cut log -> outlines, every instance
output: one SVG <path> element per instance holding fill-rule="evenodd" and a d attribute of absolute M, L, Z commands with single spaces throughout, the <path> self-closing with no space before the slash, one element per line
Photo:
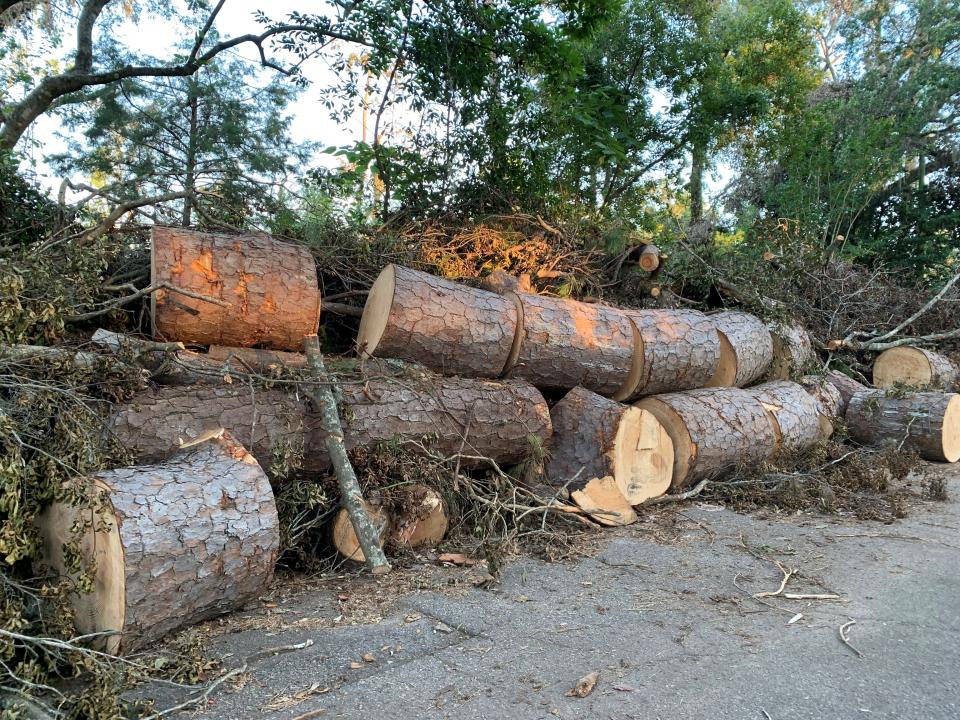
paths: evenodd
<path fill-rule="evenodd" d="M 960 460 L 960 395 L 935 392 L 913 392 L 900 395 L 888 395 L 882 390 L 866 390 L 856 394 L 849 403 L 845 417 L 852 439 L 866 445 L 884 445 L 916 451 L 926 460 L 954 463 Z"/>
<path fill-rule="evenodd" d="M 705 387 L 715 374 L 721 358 L 721 340 L 715 325 L 705 314 L 692 310 L 624 310 L 634 324 L 638 334 L 638 360 L 633 364 L 632 373 L 625 384 L 626 390 L 614 395 L 614 399 L 623 400 L 640 396 Z"/>
<path fill-rule="evenodd" d="M 773 359 L 773 346 L 770 332 L 762 321 L 754 316 L 739 311 L 725 311 L 710 316 L 720 334 L 721 355 L 716 372 L 706 386 L 711 387 L 743 387 L 759 379 L 765 374 Z"/>
<path fill-rule="evenodd" d="M 546 475 L 554 486 L 569 484 L 570 489 L 581 489 L 593 479 L 611 476 L 629 504 L 634 505 L 664 493 L 670 486 L 673 467 L 673 448 L 671 439 L 659 422 L 650 412 L 618 403 L 581 388 L 575 388 L 551 409 L 554 433 L 547 445 L 551 453 Z"/>
<path fill-rule="evenodd" d="M 841 396 L 841 404 L 838 417 L 844 416 L 850 401 L 855 394 L 868 389 L 866 386 L 857 381 L 845 374 L 836 370 L 831 370 L 824 377 L 825 381 L 837 389 Z"/>
<path fill-rule="evenodd" d="M 361 356 L 391 357 L 418 362 L 445 374 L 493 378 L 503 375 L 509 368 L 519 323 L 517 304 L 510 298 L 484 290 L 470 287 L 401 266 L 389 265 L 380 274 L 369 292 L 358 332 L 357 346 Z"/>
<path fill-rule="evenodd" d="M 918 347 L 898 346 L 882 352 L 876 359 L 873 366 L 873 384 L 878 388 L 886 388 L 899 385 L 921 389 L 952 391 L 960 379 L 960 369 L 947 357 L 938 353 Z"/>
<path fill-rule="evenodd" d="M 800 384 L 787 381 L 771 381 L 746 390 L 760 401 L 769 414 L 774 423 L 774 430 L 777 437 L 778 455 L 790 454 L 802 451 L 811 447 L 823 436 L 824 429 L 821 423 L 821 414 L 814 399 Z"/>
<path fill-rule="evenodd" d="M 591 479 L 585 486 L 571 493 L 571 498 L 579 508 L 599 524 L 607 526 L 624 526 L 636 522 L 637 517 L 633 508 L 623 495 L 617 482 L 610 476 Z"/>
<path fill-rule="evenodd" d="M 661 258 L 661 253 L 659 249 L 656 245 L 645 245 L 641 251 L 638 263 L 641 269 L 648 272 L 653 272 L 660 266 Z"/>
<path fill-rule="evenodd" d="M 427 372 L 411 372 L 396 378 L 372 377 L 367 381 L 342 382 L 343 429 L 346 448 L 369 447 L 394 439 L 405 440 L 404 447 L 418 453 L 419 445 L 444 457 L 463 453 L 462 466 L 484 465 L 483 456 L 505 465 L 523 460 L 530 452 L 530 435 L 546 440 L 552 432 L 548 407 L 540 392 L 524 381 L 487 381 L 440 377 Z M 188 439 L 211 427 L 225 427 L 268 468 L 278 456 L 301 455 L 306 471 L 325 471 L 329 465 L 322 428 L 301 394 L 236 384 L 225 386 L 167 386 L 140 395 L 116 410 L 110 424 L 112 436 L 142 459 L 165 458 L 179 447 L 181 439 Z"/>
<path fill-rule="evenodd" d="M 442 541 L 449 527 L 449 519 L 446 505 L 439 493 L 424 485 L 412 485 L 400 489 L 392 499 L 393 515 L 393 528 L 390 540 L 399 547 L 413 549 L 424 547 L 430 548 L 435 547 Z"/>
<path fill-rule="evenodd" d="M 700 480 L 714 478 L 739 465 L 747 466 L 760 464 L 772 458 L 777 450 L 777 436 L 768 412 L 758 400 L 747 391 L 735 388 L 715 388 L 660 395 L 641 400 L 634 405 L 653 413 L 669 433 L 674 446 L 674 464 L 671 490 L 680 491 Z"/>
<path fill-rule="evenodd" d="M 627 384 L 638 374 L 633 364 L 642 360 L 639 350 L 639 337 L 626 313 L 613 307 L 539 295 L 511 294 L 521 307 L 521 335 L 518 358 L 510 376 L 526 379 L 538 387 L 567 390 L 579 386 L 606 396 L 623 393 Z"/>
<path fill-rule="evenodd" d="M 351 521 L 350 515 L 346 508 L 340 508 L 335 514 L 331 527 L 331 542 L 342 557 L 353 562 L 364 563 L 366 558 Z M 362 507 L 371 520 L 379 538 L 379 546 L 382 548 L 391 530 L 391 520 L 382 507 L 376 506 L 365 502 Z"/>
<path fill-rule="evenodd" d="M 846 408 L 843 398 L 839 390 L 822 376 L 809 375 L 801 378 L 800 383 L 808 394 L 814 399 L 820 417 L 821 437 L 826 440 L 833 434 L 835 421 L 842 418 Z"/>
<path fill-rule="evenodd" d="M 97 646 L 115 655 L 132 652 L 166 636 L 177 629 L 242 607 L 260 596 L 271 582 L 279 544 L 278 518 L 271 487 L 262 469 L 243 447 L 221 431 L 162 464 L 105 471 L 84 483 L 104 493 L 106 502 L 94 510 L 82 510 L 65 502 L 56 502 L 37 519 L 47 564 L 62 575 L 70 573 L 64 545 L 73 539 L 72 526 L 83 526 L 79 552 L 84 567 L 95 567 L 93 591 L 72 596 L 76 627 L 80 634 L 120 631 L 101 640 Z"/>
<path fill-rule="evenodd" d="M 305 247 L 260 236 L 203 233 L 179 228 L 154 227 L 152 231 L 151 277 L 153 285 L 164 284 L 227 302 L 227 307 L 160 289 L 151 296 L 151 312 L 154 335 L 159 338 L 203 345 L 260 346 L 283 350 L 300 348 L 303 336 L 317 331 L 320 312 L 320 296 L 314 259 Z"/>
<path fill-rule="evenodd" d="M 781 323 L 768 324 L 772 342 L 773 359 L 766 377 L 771 380 L 788 380 L 795 379 L 811 366 L 815 358 L 813 345 L 808 332 L 800 325 L 796 323 Z"/>

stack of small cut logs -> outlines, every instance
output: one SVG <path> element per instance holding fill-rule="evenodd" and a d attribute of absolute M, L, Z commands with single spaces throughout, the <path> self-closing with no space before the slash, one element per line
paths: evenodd
<path fill-rule="evenodd" d="M 349 449 L 395 440 L 412 450 L 455 459 L 459 467 L 514 464 L 529 455 L 531 438 L 539 438 L 551 453 L 543 482 L 558 504 L 606 526 L 633 522 L 634 507 L 667 492 L 678 493 L 740 465 L 760 464 L 813 445 L 843 416 L 860 441 L 903 443 L 932 460 L 956 461 L 960 455 L 960 399 L 944 392 L 887 393 L 868 389 L 840 373 L 790 383 L 814 358 L 811 341 L 803 329 L 788 324 L 768 325 L 748 314 L 726 311 L 709 316 L 692 310 L 631 310 L 505 290 L 502 294 L 470 287 L 392 264 L 381 273 L 369 292 L 356 342 L 361 356 L 355 367 L 362 380 L 339 387 L 343 443 Z M 132 651 L 176 626 L 243 606 L 270 582 L 279 541 L 276 508 L 263 468 L 288 453 L 301 457 L 305 471 L 329 470 L 328 429 L 318 418 L 318 408 L 293 385 L 257 389 L 234 378 L 265 373 L 274 365 L 304 366 L 303 339 L 318 330 L 321 302 L 313 258 L 302 248 L 263 237 L 233 237 L 159 228 L 152 233 L 153 343 L 100 332 L 95 339 L 106 347 L 131 351 L 157 385 L 114 411 L 110 433 L 145 464 L 101 474 L 87 484 L 107 496 L 99 522 L 82 523 L 85 555 L 97 559 L 94 595 L 77 598 L 79 631 L 121 630 L 105 642 L 111 651 Z M 382 539 L 409 547 L 440 542 L 448 526 L 441 496 L 427 487 L 410 488 L 410 512 L 390 518 L 384 509 L 367 506 Z M 67 572 L 62 543 L 75 520 L 69 507 L 58 503 L 40 520 L 52 566 Z M 333 526 L 333 542 L 349 559 L 364 559 L 348 516 L 341 512 Z M 208 346 L 206 353 L 188 351 L 176 343 Z M 540 392 L 564 395 L 551 407 Z M 931 360 L 931 376 L 942 377 L 942 366 Z"/>

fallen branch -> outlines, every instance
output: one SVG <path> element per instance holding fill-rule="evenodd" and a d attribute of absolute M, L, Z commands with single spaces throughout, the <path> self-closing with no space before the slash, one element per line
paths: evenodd
<path fill-rule="evenodd" d="M 858 658 L 863 658 L 863 654 L 849 642 L 849 640 L 846 634 L 846 629 L 856 624 L 856 620 L 851 620 L 839 627 L 839 634 L 840 640 L 852 651 L 856 654 Z"/>
<path fill-rule="evenodd" d="M 211 303 L 223 307 L 231 307 L 231 303 L 215 298 L 179 288 L 166 283 L 158 283 L 137 291 L 132 294 L 110 302 L 100 309 L 78 314 L 66 316 L 65 321 L 70 322 L 79 322 L 102 316 L 144 297 L 148 296 L 160 290 L 164 290 L 198 300 Z"/>
<path fill-rule="evenodd" d="M 638 507 L 644 507 L 661 504 L 677 502 L 689 499 L 698 495 L 710 484 L 710 479 L 704 479 L 691 489 L 685 492 L 677 494 L 668 494 L 649 499 L 640 504 Z"/>

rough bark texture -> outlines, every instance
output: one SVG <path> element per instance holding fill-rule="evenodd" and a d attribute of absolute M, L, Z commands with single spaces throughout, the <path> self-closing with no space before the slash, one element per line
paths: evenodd
<path fill-rule="evenodd" d="M 551 409 L 554 433 L 548 445 L 551 453 L 546 475 L 554 486 L 562 486 L 569 482 L 568 489 L 580 489 L 594 479 L 611 475 L 628 503 L 634 505 L 664 493 L 670 487 L 673 459 L 672 444 L 664 428 L 651 417 L 643 418 L 642 410 L 621 404 L 581 388 L 575 388 Z M 645 430 L 638 435 L 635 429 L 642 425 Z"/>
<path fill-rule="evenodd" d="M 803 373 L 813 362 L 815 355 L 812 342 L 808 333 L 801 325 L 794 323 L 770 323 L 768 326 L 771 336 L 773 351 L 773 359 L 766 377 L 771 380 L 791 380 Z"/>
<path fill-rule="evenodd" d="M 820 376 L 809 375 L 801 378 L 800 383 L 804 388 L 814 399 L 817 404 L 819 413 L 832 420 L 842 418 L 846 409 L 846 405 L 843 396 L 838 388 L 824 377 Z"/>
<path fill-rule="evenodd" d="M 151 276 L 153 285 L 163 283 L 230 303 L 225 307 L 162 289 L 152 295 L 153 332 L 159 338 L 203 345 L 263 346 L 281 350 L 300 349 L 304 335 L 317 332 L 320 312 L 320 296 L 314 259 L 306 248 L 260 236 L 233 236 L 198 232 L 177 228 L 155 227 L 152 232 Z"/>
<path fill-rule="evenodd" d="M 439 372 L 470 377 L 498 378 L 507 368 L 518 326 L 518 310 L 513 301 L 496 293 L 470 287 L 404 267 L 391 265 L 385 269 L 369 293 L 357 341 L 362 353 L 419 362 Z"/>
<path fill-rule="evenodd" d="M 849 403 L 845 418 L 852 438 L 861 443 L 869 445 L 887 445 L 915 451 L 928 460 L 943 462 L 956 462 L 960 457 L 960 395 L 935 392 L 914 392 L 899 396 L 889 396 L 882 390 L 864 390 L 853 396 Z"/>
<path fill-rule="evenodd" d="M 342 385 L 343 424 L 346 447 L 371 446 L 395 437 L 423 442 L 430 450 L 446 456 L 458 454 L 489 457 L 500 463 L 515 463 L 528 455 L 530 434 L 546 440 L 552 431 L 547 403 L 536 389 L 524 381 L 484 381 L 423 375 L 392 379 L 382 378 Z M 324 431 L 302 395 L 289 391 L 256 389 L 237 383 L 220 387 L 171 386 L 149 391 L 116 410 L 111 422 L 112 435 L 142 458 L 166 457 L 178 447 L 181 438 L 188 439 L 211 427 L 226 427 L 268 469 L 276 457 L 301 453 L 307 471 L 321 471 L 329 468 L 329 459 L 324 451 Z M 463 459 L 463 466 L 483 464 L 477 460 Z M 405 447 L 417 451 L 409 442 Z"/>
<path fill-rule="evenodd" d="M 898 384 L 919 389 L 951 391 L 956 387 L 960 376 L 960 370 L 948 357 L 923 348 L 908 346 L 900 346 L 885 351 L 876 358 L 873 367 L 873 384 L 879 388 L 887 388 Z"/>
<path fill-rule="evenodd" d="M 231 368 L 241 372 L 252 372 L 260 374 L 265 374 L 278 367 L 301 368 L 306 365 L 306 357 L 303 353 L 278 351 L 255 348 L 246 348 L 211 345 L 205 357 L 215 363 L 224 364 Z"/>
<path fill-rule="evenodd" d="M 640 369 L 640 375 L 635 385 L 625 397 L 635 398 L 646 395 L 700 388 L 706 386 L 716 372 L 721 353 L 720 338 L 715 325 L 706 315 L 693 310 L 645 310 L 641 311 L 624 311 L 635 324 L 642 343 L 642 362 L 637 364 Z"/>
<path fill-rule="evenodd" d="M 777 439 L 773 424 L 762 404 L 749 392 L 735 388 L 716 388 L 660 395 L 642 400 L 635 405 L 650 410 L 666 428 L 673 440 L 675 455 L 672 490 L 679 491 L 702 479 L 716 477 L 735 466 L 759 464 L 769 459 L 776 453 Z"/>
<path fill-rule="evenodd" d="M 767 371 L 773 359 L 773 345 L 770 333 L 766 326 L 760 319 L 746 313 L 735 311 L 726 311 L 710 316 L 721 336 L 721 358 L 717 372 L 708 385 L 712 387 L 743 387 L 761 378 Z"/>
<path fill-rule="evenodd" d="M 514 294 L 522 306 L 522 335 L 517 363 L 511 372 L 511 376 L 524 378 L 540 388 L 570 389 L 579 386 L 606 396 L 616 394 L 629 380 L 635 356 L 636 338 L 628 316 L 617 308 L 546 296 Z"/>
<path fill-rule="evenodd" d="M 846 412 L 849 403 L 853 396 L 859 392 L 869 389 L 865 385 L 836 370 L 830 370 L 823 379 L 837 389 L 841 396 L 842 402 L 840 409 L 839 416 L 843 416 Z"/>
<path fill-rule="evenodd" d="M 795 453 L 811 447 L 820 439 L 822 432 L 819 413 L 816 401 L 800 384 L 787 381 L 771 381 L 746 390 L 759 400 L 768 412 L 774 423 L 774 429 L 778 438 L 779 454 Z"/>
<path fill-rule="evenodd" d="M 163 464 L 119 469 L 97 474 L 95 483 L 108 491 L 109 508 L 103 512 L 96 537 L 92 528 L 85 539 L 88 560 L 97 559 L 95 592 L 77 596 L 77 629 L 82 633 L 121 629 L 123 634 L 106 639 L 106 651 L 127 654 L 168 635 L 174 630 L 242 607 L 263 593 L 271 581 L 279 545 L 278 517 L 270 484 L 262 469 L 243 447 L 224 434 L 185 450 Z M 45 546 L 52 565 L 63 569 L 63 542 L 69 537 L 71 516 L 76 516 L 76 509 L 59 503 L 51 508 L 38 524 L 46 531 Z"/>

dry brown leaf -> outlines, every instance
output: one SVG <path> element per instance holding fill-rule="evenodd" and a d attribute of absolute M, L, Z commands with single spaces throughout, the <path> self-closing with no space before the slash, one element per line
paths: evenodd
<path fill-rule="evenodd" d="M 359 669 L 363 667 L 363 664 L 359 662 L 354 661 L 350 663 L 350 668 L 353 669 Z"/>
<path fill-rule="evenodd" d="M 375 656 L 371 653 L 367 653 L 362 656 L 362 660 L 365 662 L 370 663 L 375 662 Z"/>
<path fill-rule="evenodd" d="M 565 693 L 566 696 L 571 697 L 584 698 L 592 693 L 599 679 L 600 675 L 599 671 L 594 671 L 580 679 L 573 688 Z"/>
<path fill-rule="evenodd" d="M 461 553 L 442 553 L 437 558 L 440 563 L 448 563 L 461 566 L 471 566 L 476 564 L 476 560 L 468 557 Z"/>

